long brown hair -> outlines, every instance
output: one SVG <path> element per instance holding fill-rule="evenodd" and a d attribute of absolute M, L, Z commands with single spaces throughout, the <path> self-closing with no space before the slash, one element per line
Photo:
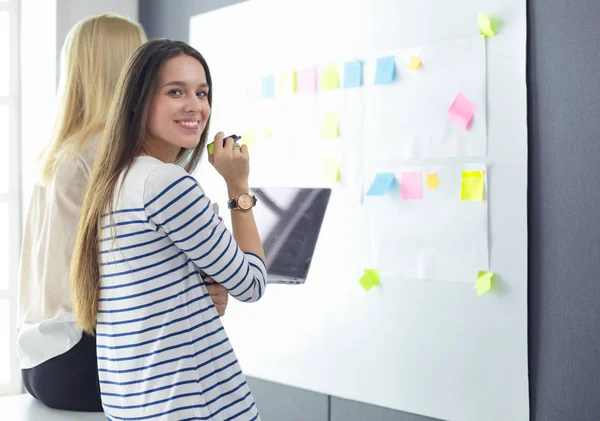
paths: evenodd
<path fill-rule="evenodd" d="M 208 93 L 208 102 L 212 107 L 212 81 L 207 63 L 199 52 L 183 42 L 161 39 L 147 42 L 135 51 L 120 78 L 101 140 L 99 154 L 96 160 L 84 201 L 71 268 L 70 279 L 75 319 L 85 332 L 93 334 L 96 327 L 100 282 L 99 259 L 99 249 L 98 245 L 101 219 L 105 213 L 111 213 L 118 180 L 121 173 L 128 170 L 136 157 L 142 150 L 143 142 L 147 136 L 147 123 L 151 101 L 156 91 L 161 69 L 164 63 L 170 59 L 184 55 L 190 56 L 198 60 L 204 68 L 209 88 Z M 192 149 L 182 149 L 177 156 L 176 163 L 182 165 L 190 173 L 194 171 L 205 148 L 210 118 L 201 136 L 198 146 Z"/>
<path fill-rule="evenodd" d="M 41 181 L 46 182 L 54 175 L 56 168 L 63 158 L 67 158 L 78 152 L 85 143 L 95 136 L 100 134 L 104 128 L 109 107 L 120 75 L 132 53 L 146 41 L 146 36 L 140 25 L 116 14 L 108 13 L 80 20 L 69 32 L 62 50 L 58 110 L 51 140 L 39 156 L 38 161 Z"/>

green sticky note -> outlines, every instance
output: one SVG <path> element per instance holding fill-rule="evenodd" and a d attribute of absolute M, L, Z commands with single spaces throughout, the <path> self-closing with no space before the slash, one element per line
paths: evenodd
<path fill-rule="evenodd" d="M 340 162 L 338 158 L 331 157 L 327 157 L 323 159 L 323 180 L 326 184 L 331 185 L 338 183 L 340 180 Z"/>
<path fill-rule="evenodd" d="M 359 282 L 363 288 L 368 292 L 372 287 L 380 285 L 380 280 L 379 271 L 375 269 L 365 269 L 364 273 Z"/>
<path fill-rule="evenodd" d="M 322 89 L 326 90 L 337 89 L 340 87 L 339 69 L 338 65 L 328 65 L 323 68 L 322 79 L 321 83 Z"/>
<path fill-rule="evenodd" d="M 492 288 L 495 275 L 493 272 L 480 271 L 478 274 L 478 278 L 474 288 L 477 289 L 477 295 L 480 296 L 488 292 Z"/>
<path fill-rule="evenodd" d="M 338 115 L 335 113 L 327 113 L 323 115 L 321 133 L 322 137 L 328 139 L 333 138 L 337 138 L 339 135 L 339 128 Z"/>
<path fill-rule="evenodd" d="M 295 94 L 297 87 L 297 82 L 296 71 L 289 71 L 283 73 L 282 78 L 282 92 L 285 94 Z"/>
<path fill-rule="evenodd" d="M 214 143 L 211 143 L 207 145 L 208 152 L 209 154 L 213 154 L 214 152 Z"/>
<path fill-rule="evenodd" d="M 480 30 L 481 35 L 484 35 L 485 39 L 493 36 L 496 34 L 494 28 L 493 22 L 492 21 L 488 16 L 481 12 L 479 12 L 478 17 L 478 23 Z"/>
<path fill-rule="evenodd" d="M 461 196 L 462 201 L 482 201 L 484 198 L 484 184 L 483 171 L 462 171 Z"/>

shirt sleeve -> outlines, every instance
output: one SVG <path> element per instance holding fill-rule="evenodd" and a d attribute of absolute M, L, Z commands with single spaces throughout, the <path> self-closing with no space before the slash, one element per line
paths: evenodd
<path fill-rule="evenodd" d="M 173 164 L 165 164 L 159 166 L 150 173 L 146 179 L 144 190 L 144 206 L 148 222 L 155 225 L 155 229 L 163 231 L 173 242 L 203 272 L 228 289 L 231 295 L 240 301 L 251 302 L 259 300 L 265 291 L 267 271 L 264 261 L 257 255 L 241 251 L 230 232 L 225 226 L 222 220 L 213 210 L 211 203 L 196 180 L 182 168 Z"/>

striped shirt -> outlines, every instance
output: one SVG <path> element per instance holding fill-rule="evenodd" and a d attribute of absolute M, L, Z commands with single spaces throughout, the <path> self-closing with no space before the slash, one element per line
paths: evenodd
<path fill-rule="evenodd" d="M 176 165 L 163 163 L 151 157 L 143 156 L 136 159 L 128 173 L 120 179 L 112 214 L 103 217 L 100 239 L 100 293 L 97 332 L 98 363 L 103 407 L 109 420 L 260 420 L 254 400 L 202 278 L 205 273 L 227 288 L 232 296 L 241 301 L 250 302 L 260 299 L 266 288 L 266 266 L 257 255 L 242 252 L 194 178 Z"/>

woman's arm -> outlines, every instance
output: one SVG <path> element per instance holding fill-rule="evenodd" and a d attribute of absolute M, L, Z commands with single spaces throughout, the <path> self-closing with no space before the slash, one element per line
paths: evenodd
<path fill-rule="evenodd" d="M 214 213 L 210 202 L 195 179 L 185 172 L 182 168 L 172 164 L 158 165 L 147 177 L 144 189 L 145 210 L 149 223 L 154 224 L 154 229 L 163 231 L 171 240 L 180 252 L 188 257 L 203 272 L 228 289 L 233 297 L 241 301 L 256 301 L 262 297 L 266 286 L 266 267 L 263 258 L 252 250 L 245 254 L 219 217 Z"/>

